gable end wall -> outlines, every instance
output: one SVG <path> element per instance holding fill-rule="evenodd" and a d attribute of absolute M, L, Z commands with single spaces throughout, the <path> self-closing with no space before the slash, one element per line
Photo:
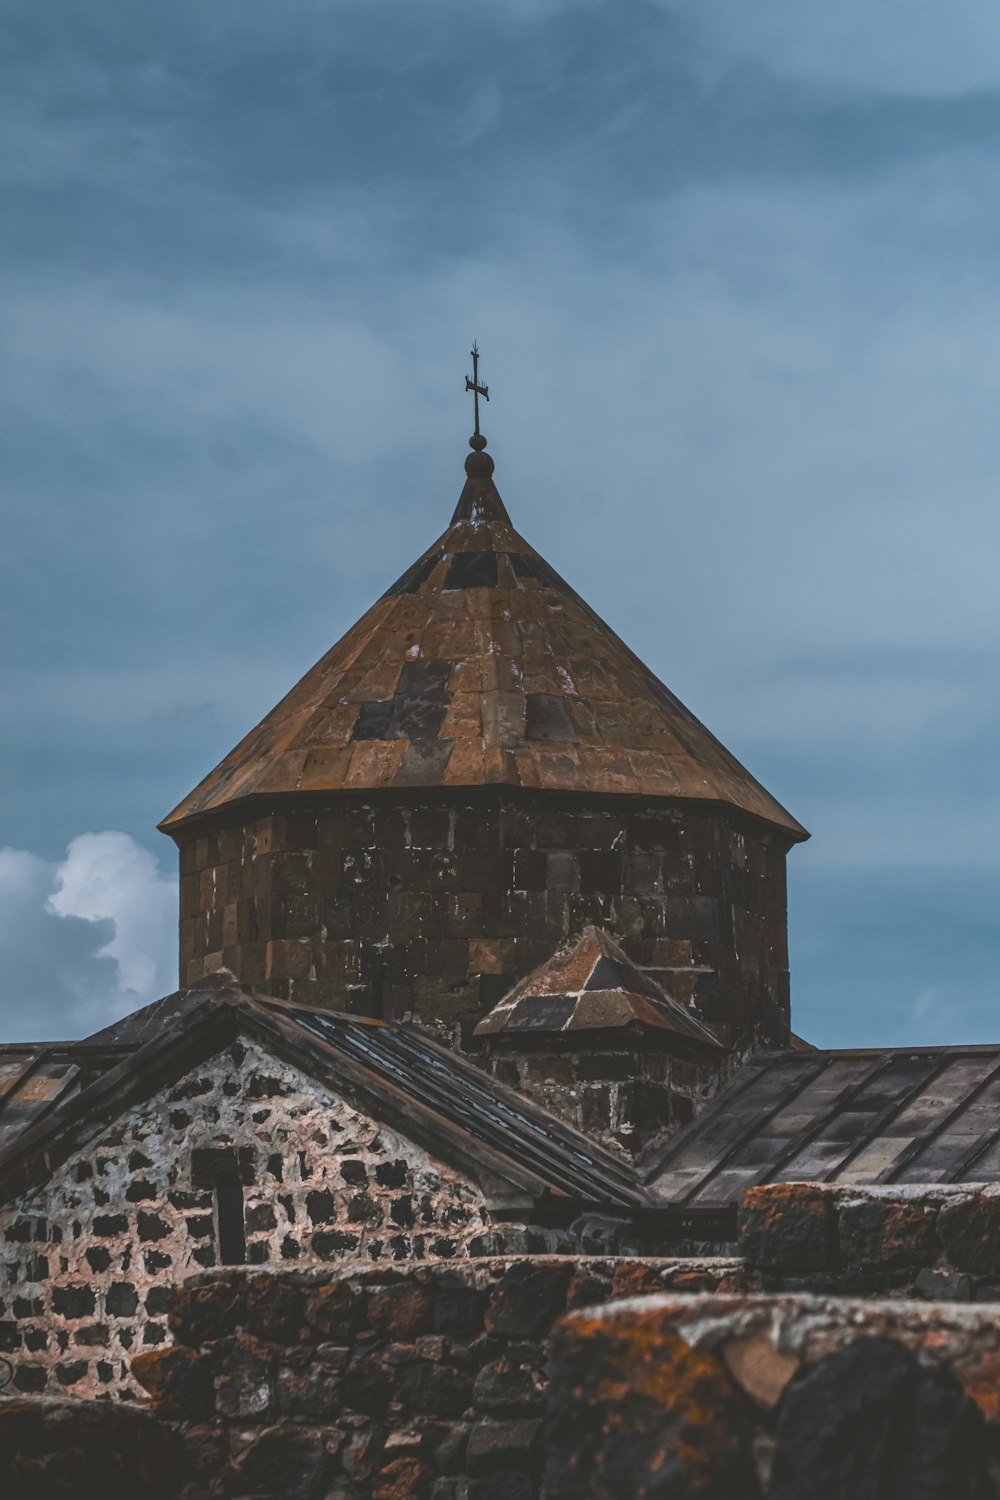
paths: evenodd
<path fill-rule="evenodd" d="M 248 1263 L 296 1267 L 348 1259 L 399 1260 L 467 1256 L 487 1230 L 488 1218 L 480 1191 L 470 1182 L 257 1046 L 236 1042 L 178 1083 L 133 1109 L 67 1160 L 49 1181 L 0 1209 L 0 1352 L 15 1362 L 14 1390 L 88 1396 L 138 1394 L 129 1374 L 131 1356 L 169 1341 L 166 1314 L 172 1288 L 185 1277 L 216 1266 L 218 1238 L 213 1195 L 191 1154 L 233 1147 L 246 1165 L 245 1216 Z"/>

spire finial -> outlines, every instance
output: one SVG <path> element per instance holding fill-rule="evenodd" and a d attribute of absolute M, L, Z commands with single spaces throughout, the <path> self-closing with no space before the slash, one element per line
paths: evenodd
<path fill-rule="evenodd" d="M 479 396 L 489 402 L 488 386 L 479 383 L 478 372 L 478 364 L 479 356 L 478 343 L 474 341 L 471 352 L 473 363 L 473 376 L 471 380 L 466 375 L 466 392 L 472 391 L 474 395 L 474 406 L 475 428 L 474 434 L 470 441 L 470 447 L 480 452 L 486 447 L 486 439 L 480 434 L 479 419 Z"/>

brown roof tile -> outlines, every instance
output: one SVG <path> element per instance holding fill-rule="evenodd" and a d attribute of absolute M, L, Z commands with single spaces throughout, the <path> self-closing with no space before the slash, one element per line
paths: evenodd
<path fill-rule="evenodd" d="M 252 795 L 403 787 L 510 785 L 567 791 L 691 799 L 727 804 L 779 827 L 793 839 L 807 836 L 801 827 L 695 718 L 513 528 L 492 479 L 492 459 L 474 452 L 466 463 L 468 478 L 449 529 L 160 825 L 167 830 Z"/>

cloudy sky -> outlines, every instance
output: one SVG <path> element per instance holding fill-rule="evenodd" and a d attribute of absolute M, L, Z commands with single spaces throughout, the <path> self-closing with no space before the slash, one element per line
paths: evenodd
<path fill-rule="evenodd" d="M 470 339 L 478 336 L 493 397 L 484 423 L 514 522 L 815 835 L 791 856 L 792 979 L 797 1029 L 827 1045 L 1000 1040 L 1000 809 L 996 747 L 1000 734 L 1000 33 L 992 0 L 767 0 L 660 0 L 623 6 L 607 0 L 366 0 L 172 0 L 57 0 L 58 22 L 34 0 L 7 0 L 0 92 L 4 218 L 0 328 L 5 516 L 0 858 L 0 1028 L 4 1037 L 78 1035 L 174 985 L 175 851 L 153 826 L 445 525 L 458 490 L 470 416 L 462 392 Z"/>

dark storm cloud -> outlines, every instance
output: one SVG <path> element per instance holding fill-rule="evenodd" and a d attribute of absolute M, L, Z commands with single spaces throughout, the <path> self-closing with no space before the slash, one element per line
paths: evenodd
<path fill-rule="evenodd" d="M 939 1040 L 940 1013 L 963 1017 L 964 1032 L 993 1038 L 990 903 L 1000 831 L 991 781 L 1000 722 L 997 473 L 1000 468 L 997 252 L 1000 247 L 1000 46 L 987 0 L 958 0 L 940 20 L 927 6 L 676 0 L 641 5 L 321 3 L 138 6 L 14 2 L 0 72 L 6 238 L 0 267 L 4 473 L 9 515 L 0 619 L 6 642 L 3 840 L 55 863 L 81 828 L 121 828 L 153 847 L 152 826 L 445 525 L 462 474 L 464 350 L 478 333 L 494 395 L 487 428 L 514 521 L 816 835 L 792 856 L 793 975 L 798 1028 L 818 1041 Z M 54 978 L 49 1026 L 74 1003 Z M 162 912 L 162 892 L 149 868 L 134 877 Z M 131 918 L 114 895 L 107 902 L 120 937 Z"/>

